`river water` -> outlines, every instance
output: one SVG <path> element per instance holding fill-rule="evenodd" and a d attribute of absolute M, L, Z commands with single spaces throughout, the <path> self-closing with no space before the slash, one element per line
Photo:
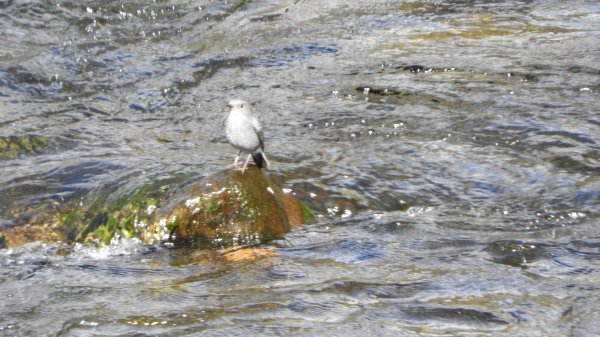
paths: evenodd
<path fill-rule="evenodd" d="M 368 336 L 600 336 L 600 4 L 596 1 L 314 1 L 54 1 L 0 0 L 0 138 L 45 137 L 43 144 L 0 155 L 0 227 L 15 227 L 98 189 L 110 188 L 117 195 L 181 173 L 207 177 L 229 165 L 237 152 L 225 142 L 221 122 L 227 101 L 235 96 L 250 101 L 264 125 L 271 175 L 314 210 L 318 218 L 265 248 L 273 253 L 253 261 L 227 262 L 211 254 L 123 240 L 102 248 L 77 245 L 33 243 L 0 251 L 0 336 Z"/>

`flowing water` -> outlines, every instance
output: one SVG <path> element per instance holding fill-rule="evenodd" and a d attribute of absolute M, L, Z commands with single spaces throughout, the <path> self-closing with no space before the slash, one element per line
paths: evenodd
<path fill-rule="evenodd" d="M 237 97 L 250 101 L 263 122 L 272 175 L 314 210 L 318 218 L 265 248 L 276 254 L 251 261 L 227 262 L 206 253 L 123 240 L 104 248 L 35 243 L 0 251 L 0 336 L 271 336 L 599 336 L 600 327 L 600 2 L 587 0 L 560 1 L 490 0 L 438 1 L 156 1 L 50 1 L 0 0 L 0 138 L 22 144 L 0 152 L 0 226 L 4 229 L 21 225 L 99 188 L 123 194 L 154 181 L 184 173 L 207 177 L 231 163 L 237 152 L 225 142 L 221 123 L 227 100 Z M 22 139 L 41 140 L 27 146 Z"/>

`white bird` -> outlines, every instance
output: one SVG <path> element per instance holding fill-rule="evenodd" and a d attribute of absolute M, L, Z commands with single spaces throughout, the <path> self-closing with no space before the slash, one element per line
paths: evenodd
<path fill-rule="evenodd" d="M 226 136 L 230 144 L 240 150 L 234 161 L 233 167 L 237 167 L 239 158 L 242 152 L 249 153 L 241 172 L 243 173 L 247 167 L 251 156 L 258 168 L 268 167 L 268 161 L 264 152 L 264 137 L 260 123 L 251 111 L 249 106 L 245 101 L 238 99 L 233 99 L 227 104 L 230 109 L 227 117 L 225 121 L 225 128 Z"/>

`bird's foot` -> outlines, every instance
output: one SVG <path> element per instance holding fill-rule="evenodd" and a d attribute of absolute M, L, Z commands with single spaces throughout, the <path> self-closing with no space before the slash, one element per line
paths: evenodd
<path fill-rule="evenodd" d="M 243 173 L 243 167 L 241 165 L 237 164 L 232 164 L 225 167 L 228 169 L 230 169 L 236 171 L 242 171 Z"/>

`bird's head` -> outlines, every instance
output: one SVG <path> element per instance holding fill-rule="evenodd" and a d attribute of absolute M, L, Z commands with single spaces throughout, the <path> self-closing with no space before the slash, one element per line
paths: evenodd
<path fill-rule="evenodd" d="M 240 99 L 234 99 L 230 101 L 229 102 L 227 105 L 229 107 L 230 111 L 244 112 L 248 111 L 249 107 L 246 102 Z"/>

